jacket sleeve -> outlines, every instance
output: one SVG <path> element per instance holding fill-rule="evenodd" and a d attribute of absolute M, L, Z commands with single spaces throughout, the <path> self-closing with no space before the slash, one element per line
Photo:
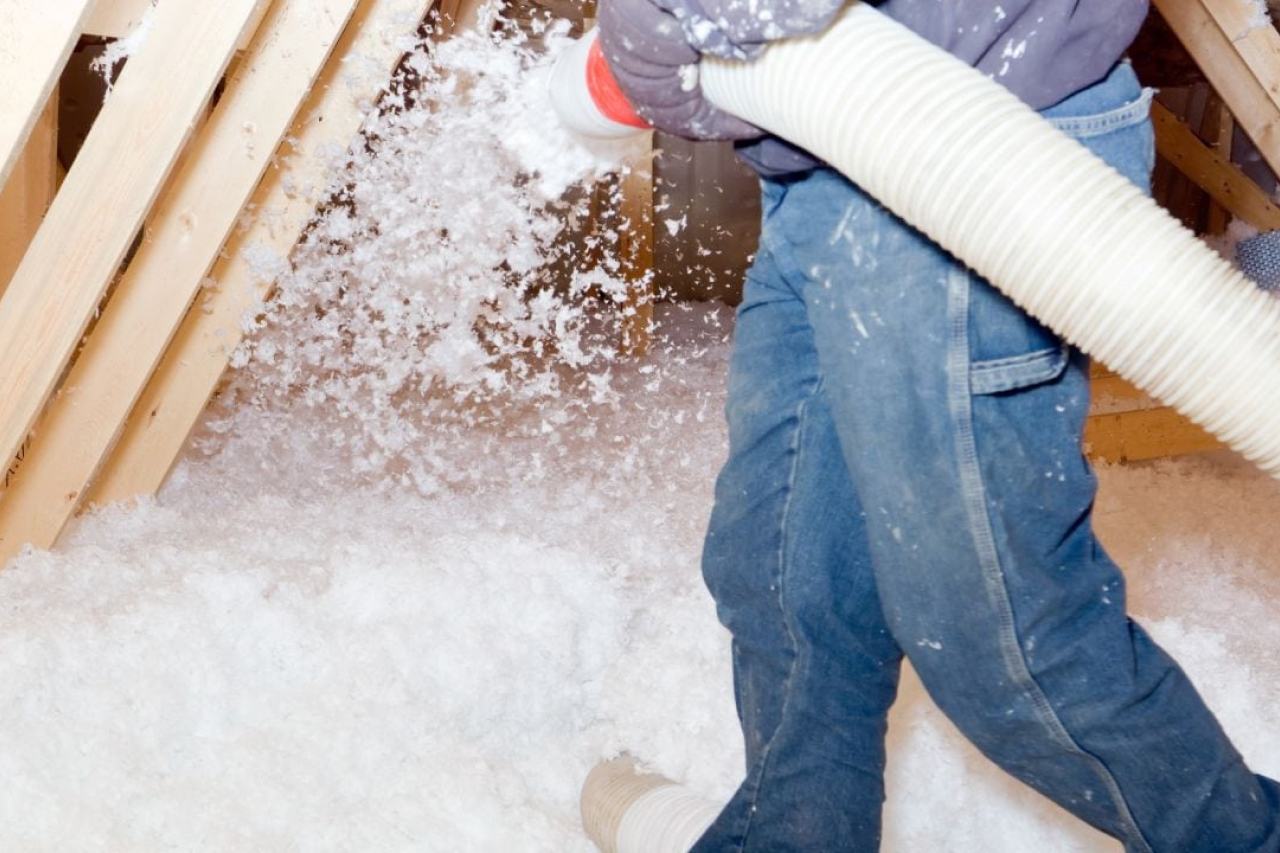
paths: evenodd
<path fill-rule="evenodd" d="M 845 0 L 653 0 L 662 8 L 671 13 L 680 24 L 688 43 L 700 54 L 708 54 L 727 59 L 749 60 L 755 57 L 769 41 L 815 34 L 826 28 L 840 9 L 845 5 Z"/>
<path fill-rule="evenodd" d="M 744 140 L 761 136 L 761 130 L 712 106 L 702 97 L 698 82 L 699 60 L 704 53 L 728 59 L 751 60 L 772 40 L 821 32 L 844 4 L 845 0 L 601 0 L 598 11 L 601 47 L 613 73 L 639 114 L 658 128 L 692 139 Z"/>

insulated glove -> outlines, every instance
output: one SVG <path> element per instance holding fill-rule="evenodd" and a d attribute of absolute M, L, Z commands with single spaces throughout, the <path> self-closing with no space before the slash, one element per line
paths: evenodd
<path fill-rule="evenodd" d="M 698 83 L 698 63 L 702 53 L 740 61 L 754 58 L 768 41 L 822 31 L 843 4 L 844 0 L 601 0 L 598 12 L 600 45 L 612 72 L 639 115 L 659 129 L 692 139 L 739 140 L 761 137 L 762 130 L 714 107 L 703 98 Z"/>

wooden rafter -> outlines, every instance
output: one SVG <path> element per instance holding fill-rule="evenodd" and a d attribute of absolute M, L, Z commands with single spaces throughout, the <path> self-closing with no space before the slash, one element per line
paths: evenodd
<path fill-rule="evenodd" d="M 57 170 L 57 106 L 55 93 L 30 132 L 23 152 L 0 191 L 0 298 L 20 262 L 55 194 Z"/>
<path fill-rule="evenodd" d="M 94 4 L 94 0 L 60 0 L 54 3 L 39 3 L 28 0 L 0 0 L 0 80 L 5 81 L 0 89 L 0 181 L 2 187 L 22 152 L 28 136 L 43 108 Z"/>
<path fill-rule="evenodd" d="M 1233 215 L 1237 218 L 1262 231 L 1280 229 L 1280 208 L 1254 183 L 1227 159 L 1203 143 L 1189 127 L 1158 102 L 1152 104 L 1152 115 L 1159 152 Z"/>
<path fill-rule="evenodd" d="M 365 114 L 402 54 L 404 37 L 412 34 L 433 3 L 429 0 L 363 0 L 288 136 L 293 153 L 280 157 L 283 168 L 271 168 L 249 202 L 255 210 L 272 212 L 231 237 L 209 277 L 219 285 L 184 320 L 138 402 L 112 454 L 108 457 L 88 493 L 90 503 L 106 503 L 154 493 L 163 481 L 226 368 L 231 353 L 243 336 L 242 318 L 265 298 L 271 285 L 253 270 L 243 251 L 247 246 L 264 246 L 283 256 L 287 255 L 324 199 L 334 147 L 346 148 L 356 136 Z M 381 74 L 352 81 L 347 58 L 360 58 L 357 67 L 381 69 Z M 473 20 L 475 3 L 458 9 L 456 20 Z"/>
<path fill-rule="evenodd" d="M 83 34 L 113 38 L 123 38 L 129 36 L 141 22 L 146 12 L 153 6 L 153 0 L 98 0 L 83 26 Z"/>
<path fill-rule="evenodd" d="M 40 428 L 0 502 L 0 563 L 25 542 L 48 548 L 80 502 L 81 494 L 110 447 L 212 264 L 354 9 L 357 0 L 277 0 L 252 46 L 229 79 L 216 109 L 184 153 L 184 161 L 151 211 L 143 243 L 127 268 L 57 395 L 41 418 Z"/>
<path fill-rule="evenodd" d="M 59 379 L 92 316 L 227 63 L 240 36 L 263 0 L 183 0 L 159 5 L 152 32 L 126 67 L 0 303 L 0 396 L 0 460 L 13 459 Z"/>
<path fill-rule="evenodd" d="M 1252 5 L 1235 0 L 1152 0 L 1155 5 L 1229 107 L 1239 125 L 1252 140 L 1273 170 L 1280 175 L 1280 35 L 1270 24 L 1260 24 L 1252 18 Z"/>

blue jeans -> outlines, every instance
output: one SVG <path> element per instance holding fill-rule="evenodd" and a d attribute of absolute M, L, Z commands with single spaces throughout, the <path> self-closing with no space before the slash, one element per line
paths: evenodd
<path fill-rule="evenodd" d="M 1090 530 L 1095 479 L 1080 449 L 1089 400 L 1087 361 L 934 244 L 830 169 L 764 185 L 764 230 L 738 315 L 728 403 L 730 456 L 719 478 L 702 568 L 722 621 L 732 633 L 735 692 L 746 744 L 747 774 L 737 793 L 694 851 L 871 851 L 879 849 L 887 711 L 895 696 L 901 657 L 906 653 L 936 703 L 980 750 L 1007 771 L 1136 852 L 1280 851 L 1280 786 L 1249 771 L 1179 667 L 1126 615 L 1123 577 Z M 1145 186 L 1154 160 L 1148 101 L 1128 66 L 1122 64 L 1105 80 L 1044 113 L 1136 183 Z"/>

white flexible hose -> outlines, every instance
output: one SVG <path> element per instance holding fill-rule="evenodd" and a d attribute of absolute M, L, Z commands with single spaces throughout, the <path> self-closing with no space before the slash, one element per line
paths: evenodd
<path fill-rule="evenodd" d="M 703 60 L 702 91 L 712 103 L 816 154 L 965 262 L 1052 329 L 1141 388 L 1185 414 L 1272 475 L 1280 477 L 1280 302 L 1266 295 L 1108 165 L 1057 130 L 1000 85 L 861 2 L 853 2 L 832 27 L 818 37 L 778 42 L 752 63 Z"/>
<path fill-rule="evenodd" d="M 673 783 L 652 790 L 638 798 L 623 815 L 616 836 L 619 853 L 666 853 L 686 853 L 707 829 L 722 810 L 723 805 L 696 794 L 685 787 Z"/>
<path fill-rule="evenodd" d="M 661 776 L 638 772 L 634 759 L 624 756 L 601 764 L 592 770 L 584 784 L 581 797 L 581 810 L 585 829 L 602 853 L 686 853 L 718 815 L 723 806 Z"/>

